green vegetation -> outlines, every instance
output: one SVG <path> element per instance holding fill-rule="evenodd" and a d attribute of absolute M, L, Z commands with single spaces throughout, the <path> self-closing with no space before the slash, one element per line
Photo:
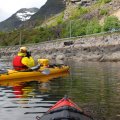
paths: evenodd
<path fill-rule="evenodd" d="M 115 17 L 111 16 L 106 18 L 103 26 L 100 25 L 98 19 L 94 18 L 91 20 L 85 20 L 81 19 L 75 20 L 70 20 L 63 22 L 64 21 L 59 22 L 56 26 L 51 26 L 47 27 L 47 26 L 34 29 L 18 30 L 17 30 L 7 33 L 0 32 L 0 39 L 1 45 L 18 45 L 20 41 L 20 32 L 21 34 L 21 42 L 22 44 L 29 43 L 36 43 L 45 41 L 52 40 L 59 38 L 62 38 L 79 36 L 91 34 L 99 33 L 103 31 L 111 31 L 120 29 L 120 21 Z"/>
<path fill-rule="evenodd" d="M 11 31 L 6 33 L 4 32 L 0 32 L 0 45 L 6 46 L 9 45 L 17 45 L 20 43 L 20 39 L 22 44 L 31 43 L 35 43 L 52 40 L 56 39 L 61 38 L 73 37 L 86 35 L 109 31 L 118 30 L 120 29 L 120 20 L 117 19 L 119 18 L 112 16 L 107 16 L 109 15 L 109 11 L 108 8 L 102 7 L 100 6 L 102 5 L 111 1 L 112 0 L 98 0 L 98 3 L 90 7 L 77 7 L 73 9 L 74 8 L 69 8 L 70 10 L 70 15 L 68 19 L 64 20 L 64 12 L 62 12 L 54 16 L 52 16 L 48 19 L 46 19 L 42 24 L 41 21 L 37 20 L 36 25 L 34 28 L 29 28 L 25 29 L 23 28 L 16 30 Z M 100 25 L 100 20 L 103 16 L 106 18 L 103 23 L 103 25 Z M 93 11 L 96 10 L 95 12 Z M 21 32 L 21 37 L 20 35 Z"/>
<path fill-rule="evenodd" d="M 108 10 L 106 9 L 101 9 L 100 11 L 100 15 L 107 15 L 108 14 Z"/>
<path fill-rule="evenodd" d="M 120 29 L 120 20 L 117 19 L 119 18 L 112 16 L 108 17 L 105 19 L 103 30 L 104 28 L 104 31 L 110 31 L 114 29 L 115 30 L 116 30 Z"/>
<path fill-rule="evenodd" d="M 112 1 L 113 0 L 102 0 L 105 2 L 103 3 L 108 3 Z"/>
<path fill-rule="evenodd" d="M 80 7 L 82 6 L 79 7 L 75 9 L 71 9 L 72 13 L 71 14 L 70 19 L 73 19 L 78 18 L 78 17 L 88 13 L 89 12 L 89 8 L 85 7 Z"/>
<path fill-rule="evenodd" d="M 90 34 L 99 33 L 101 32 L 101 27 L 98 20 L 93 20 L 89 22 L 86 27 L 86 34 Z"/>
<path fill-rule="evenodd" d="M 113 0 L 98 0 L 98 2 L 103 3 L 108 3 L 112 1 Z"/>

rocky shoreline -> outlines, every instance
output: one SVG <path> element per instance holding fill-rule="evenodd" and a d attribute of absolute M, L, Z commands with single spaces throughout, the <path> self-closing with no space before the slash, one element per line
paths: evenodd
<path fill-rule="evenodd" d="M 32 50 L 32 56 L 36 59 L 43 58 L 47 58 L 51 60 L 73 60 L 78 62 L 81 61 L 98 61 L 102 62 L 107 61 L 120 61 L 120 32 L 115 32 L 113 33 L 109 33 L 101 35 L 96 35 L 88 36 L 73 38 L 66 39 L 54 41 L 50 41 L 42 43 L 36 44 L 26 45 L 24 45 L 28 47 L 31 52 Z M 0 47 L 0 59 L 4 59 L 5 58 L 9 59 L 13 57 L 18 51 L 19 50 L 19 46 L 11 46 L 7 47 Z"/>

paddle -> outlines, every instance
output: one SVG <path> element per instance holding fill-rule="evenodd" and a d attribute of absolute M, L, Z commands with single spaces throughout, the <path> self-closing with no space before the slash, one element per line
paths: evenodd
<path fill-rule="evenodd" d="M 8 74 L 8 71 L 5 69 L 0 69 L 0 74 Z"/>
<path fill-rule="evenodd" d="M 28 69 L 28 71 L 37 71 L 41 72 L 41 73 L 46 75 L 50 74 L 50 70 L 49 69 L 39 70 L 40 68 L 40 64 L 37 65 Z"/>
<path fill-rule="evenodd" d="M 46 75 L 50 74 L 50 70 L 49 69 L 45 69 L 39 72 L 41 72 L 41 73 Z"/>
<path fill-rule="evenodd" d="M 37 71 L 41 72 L 41 73 L 46 75 L 50 74 L 50 70 L 48 69 L 47 68 L 43 70 L 38 70 L 40 69 L 40 65 L 41 64 L 37 65 L 26 70 L 16 71 L 13 73 L 22 72 L 28 72 Z M 6 69 L 0 69 L 0 74 L 8 74 L 8 70 Z M 11 72 L 10 74 L 12 74 Z"/>
<path fill-rule="evenodd" d="M 35 71 L 39 70 L 40 68 L 40 64 L 37 65 L 33 67 L 29 68 L 28 69 L 28 70 Z"/>

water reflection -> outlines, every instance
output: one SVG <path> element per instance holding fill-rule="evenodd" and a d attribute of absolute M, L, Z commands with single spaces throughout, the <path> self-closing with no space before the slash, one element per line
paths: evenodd
<path fill-rule="evenodd" d="M 52 76 L 50 77 L 46 76 L 43 80 L 43 78 L 37 78 L 25 79 L 10 81 L 0 81 L 0 115 L 2 120 L 10 120 L 8 119 L 17 120 L 23 119 L 26 120 L 36 120 L 36 116 L 40 116 L 45 112 L 47 111 L 49 107 L 53 105 L 56 101 L 60 99 L 66 94 L 76 103 L 95 118 L 95 120 L 119 120 L 120 118 L 120 110 L 119 112 L 120 106 L 120 63 L 111 63 L 105 62 L 107 63 L 84 62 L 80 63 L 75 63 L 74 61 L 68 65 L 71 65 L 70 77 L 68 74 L 67 76 L 63 74 L 61 76 L 59 75 Z M 12 116 L 10 115 L 13 114 Z"/>
<path fill-rule="evenodd" d="M 0 119 L 3 120 L 3 119 L 7 120 L 11 119 L 14 120 L 18 120 L 22 119 L 27 120 L 27 119 L 32 120 L 36 120 L 36 116 L 38 115 L 40 116 L 45 112 L 56 102 L 55 99 L 53 100 L 50 99 L 51 81 L 49 80 L 53 80 L 57 78 L 68 76 L 69 73 L 60 73 L 62 74 L 58 74 L 46 76 L 44 78 L 36 77 L 32 78 L 20 79 L 8 80 L 0 81 L 0 117 L 1 115 Z M 14 112 L 16 114 L 13 114 Z M 11 116 L 12 113 L 13 115 Z"/>
<path fill-rule="evenodd" d="M 119 87 L 120 81 L 120 63 L 97 63 L 93 62 L 95 63 L 85 63 L 77 64 L 74 65 L 72 71 L 72 78 L 74 82 L 72 82 L 72 90 L 71 95 L 79 104 L 79 105 L 88 110 L 89 109 L 93 110 L 94 116 L 98 119 L 112 120 L 116 120 L 120 119 L 118 116 L 119 116 L 120 112 L 119 113 L 120 103 L 120 91 L 119 93 L 120 85 Z"/>

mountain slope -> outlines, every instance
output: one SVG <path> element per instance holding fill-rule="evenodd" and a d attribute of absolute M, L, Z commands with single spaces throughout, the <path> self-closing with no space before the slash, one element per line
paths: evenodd
<path fill-rule="evenodd" d="M 4 21 L 0 23 L 0 31 L 8 31 L 19 28 L 20 27 L 25 28 L 29 28 L 33 27 L 32 28 L 36 26 L 38 22 L 40 24 L 42 22 L 46 19 L 65 10 L 66 5 L 64 1 L 65 0 L 47 0 L 47 2 L 39 9 L 35 8 L 25 9 L 26 8 L 22 9 L 21 9 L 11 16 L 11 17 Z"/>
<path fill-rule="evenodd" d="M 64 0 L 47 0 L 46 4 L 40 8 L 38 12 L 31 17 L 31 20 L 39 19 L 43 20 L 47 18 L 49 18 L 49 17 L 61 12 L 62 10 L 63 12 L 65 8 L 65 4 Z"/>
<path fill-rule="evenodd" d="M 6 20 L 2 22 L 0 22 L 0 30 L 3 31 L 7 31 L 17 28 L 25 21 L 29 20 L 33 14 L 35 14 L 38 10 L 38 8 L 30 8 L 26 9 L 28 8 L 25 8 L 21 9 L 14 14 L 9 18 Z"/>
<path fill-rule="evenodd" d="M 59 38 L 63 38 L 81 36 L 92 34 L 102 33 L 112 31 L 116 31 L 120 30 L 119 12 L 120 8 L 119 9 L 120 3 L 118 0 L 68 0 L 64 2 L 63 1 L 65 0 L 47 0 L 46 4 L 36 13 L 31 17 L 31 19 L 25 21 L 19 24 L 22 28 L 17 30 L 12 31 L 8 33 L 2 32 L 0 32 L 0 45 L 17 45 L 19 44 L 20 36 L 21 34 L 21 42 L 22 44 L 29 43 L 36 43 L 45 41 L 49 40 L 53 40 Z M 14 26 L 16 22 L 22 22 L 20 21 L 21 17 L 22 19 L 24 15 L 22 16 L 17 14 L 17 20 L 15 21 L 16 18 L 14 18 Z M 18 15 L 19 17 L 20 19 L 18 19 Z M 28 18 L 28 17 L 29 16 L 25 17 Z M 78 2 L 81 1 L 83 2 Z"/>

